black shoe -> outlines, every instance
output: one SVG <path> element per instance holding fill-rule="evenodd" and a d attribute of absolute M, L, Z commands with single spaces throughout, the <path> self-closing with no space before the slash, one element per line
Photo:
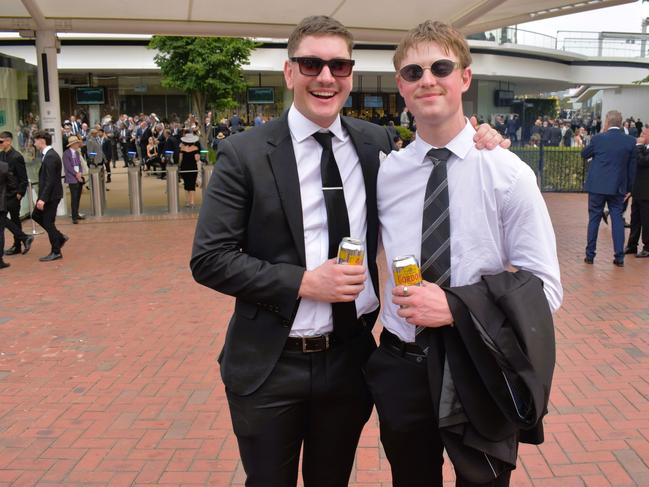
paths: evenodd
<path fill-rule="evenodd" d="M 78 219 L 73 219 L 72 222 L 74 224 L 78 224 Z"/>
<path fill-rule="evenodd" d="M 62 234 L 62 238 L 60 244 L 60 248 L 64 248 L 63 247 L 69 239 L 70 238 L 66 235 Z"/>
<path fill-rule="evenodd" d="M 28 253 L 34 240 L 34 236 L 28 235 L 23 241 L 23 249 L 22 253 L 23 255 Z"/>
<path fill-rule="evenodd" d="M 11 266 L 10 265 L 10 264 L 1 260 L 0 261 L 0 269 L 6 268 Z"/>
<path fill-rule="evenodd" d="M 39 261 L 43 262 L 47 262 L 57 260 L 62 258 L 62 254 L 60 253 L 50 253 L 50 254 L 44 257 L 39 258 Z"/>
<path fill-rule="evenodd" d="M 624 250 L 624 254 L 636 254 L 637 252 L 637 247 L 633 247 L 627 246 Z"/>
<path fill-rule="evenodd" d="M 608 224 L 609 210 L 605 209 L 602 214 L 602 219 L 607 226 Z"/>
<path fill-rule="evenodd" d="M 642 250 L 641 252 L 637 253 L 635 257 L 638 258 L 649 258 L 649 250 Z"/>
<path fill-rule="evenodd" d="M 585 257 L 584 260 L 584 262 L 587 264 L 591 264 L 591 266 L 594 262 L 594 259 L 589 257 Z"/>
<path fill-rule="evenodd" d="M 614 259 L 613 262 L 614 265 L 618 267 L 624 267 L 624 261 L 622 260 Z"/>
<path fill-rule="evenodd" d="M 85 220 L 86 218 L 85 214 L 80 214 L 77 216 L 77 220 Z"/>
<path fill-rule="evenodd" d="M 20 248 L 21 247 L 13 246 L 5 250 L 4 251 L 4 255 L 10 256 L 11 255 L 15 255 L 21 253 Z"/>

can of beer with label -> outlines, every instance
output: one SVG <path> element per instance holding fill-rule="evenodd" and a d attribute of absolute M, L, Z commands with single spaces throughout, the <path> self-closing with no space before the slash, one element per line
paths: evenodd
<path fill-rule="evenodd" d="M 392 269 L 394 278 L 395 286 L 408 286 L 421 285 L 422 279 L 419 263 L 415 256 L 411 255 L 407 255 L 405 256 L 398 256 L 392 260 Z"/>
<path fill-rule="evenodd" d="M 339 244 L 337 259 L 337 264 L 358 265 L 362 265 L 364 260 L 365 248 L 364 241 L 345 236 Z"/>

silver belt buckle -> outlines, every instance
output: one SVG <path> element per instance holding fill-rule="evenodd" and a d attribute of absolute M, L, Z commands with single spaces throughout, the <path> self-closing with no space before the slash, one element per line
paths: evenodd
<path fill-rule="evenodd" d="M 318 337 L 303 337 L 302 340 L 302 352 L 305 353 L 313 353 L 322 351 L 330 349 L 329 348 L 329 339 L 330 335 L 329 334 L 322 336 Z M 312 349 L 308 348 L 308 339 L 311 338 L 321 338 L 323 337 L 325 340 L 325 348 L 323 349 L 317 348 L 319 349 Z"/>

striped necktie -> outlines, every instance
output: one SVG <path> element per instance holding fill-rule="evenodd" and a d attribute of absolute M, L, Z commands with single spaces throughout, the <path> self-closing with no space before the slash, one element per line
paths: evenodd
<path fill-rule="evenodd" d="M 442 287 L 449 286 L 451 273 L 450 258 L 450 237 L 449 198 L 447 176 L 447 161 L 452 152 L 444 147 L 439 149 L 431 149 L 426 156 L 433 161 L 433 169 L 427 183 L 422 218 L 421 269 L 423 279 L 429 282 L 435 283 Z M 426 327 L 416 327 L 416 342 L 424 341 L 420 334 Z"/>

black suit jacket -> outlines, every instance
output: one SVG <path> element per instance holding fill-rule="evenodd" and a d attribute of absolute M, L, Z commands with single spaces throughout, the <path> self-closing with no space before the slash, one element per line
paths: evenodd
<path fill-rule="evenodd" d="M 58 153 L 52 147 L 43 158 L 39 172 L 39 178 L 38 199 L 47 202 L 60 200 L 63 196 L 62 173 L 62 162 Z"/>
<path fill-rule="evenodd" d="M 22 198 L 27 191 L 28 183 L 28 178 L 24 159 L 21 153 L 12 148 L 6 152 L 0 152 L 0 160 L 7 162 L 9 166 L 10 178 L 14 179 L 15 183 L 11 185 L 7 189 L 7 198 L 16 198 L 16 194 L 20 194 Z"/>
<path fill-rule="evenodd" d="M 8 163 L 0 160 L 0 212 L 4 215 L 7 211 L 7 186 L 9 175 L 9 168 Z M 0 229 L 0 231 L 4 232 L 4 224 Z"/>
<path fill-rule="evenodd" d="M 300 189 L 296 162 L 286 112 L 281 118 L 224 140 L 220 143 L 217 162 L 213 175 L 205 192 L 196 230 L 191 261 L 193 276 L 201 284 L 237 298 L 220 359 L 222 379 L 228 389 L 239 395 L 250 394 L 263 384 L 277 362 L 289 333 L 299 303 L 298 293 L 306 263 Z M 389 153 L 392 146 L 388 132 L 382 127 L 343 116 L 341 121 L 351 137 L 362 167 L 366 192 L 368 228 L 366 243 L 370 275 L 378 292 L 378 271 L 375 263 L 378 237 L 378 216 L 376 204 L 376 181 L 379 165 L 379 152 Z"/>
<path fill-rule="evenodd" d="M 636 157 L 637 165 L 634 184 L 633 183 L 632 194 L 633 198 L 640 200 L 649 200 L 649 149 L 644 145 L 636 145 Z"/>
<path fill-rule="evenodd" d="M 528 271 L 513 272 L 505 272 L 492 276 L 484 276 L 479 283 L 446 289 L 449 306 L 454 318 L 454 327 L 442 327 L 429 335 L 429 378 L 433 397 L 439 398 L 436 413 L 439 417 L 440 433 L 456 470 L 472 482 L 485 483 L 507 470 L 515 469 L 518 441 L 535 444 L 543 443 L 542 419 L 547 412 L 555 360 L 555 342 L 553 321 L 541 280 Z M 446 351 L 445 360 L 437 356 L 439 341 Z"/>

